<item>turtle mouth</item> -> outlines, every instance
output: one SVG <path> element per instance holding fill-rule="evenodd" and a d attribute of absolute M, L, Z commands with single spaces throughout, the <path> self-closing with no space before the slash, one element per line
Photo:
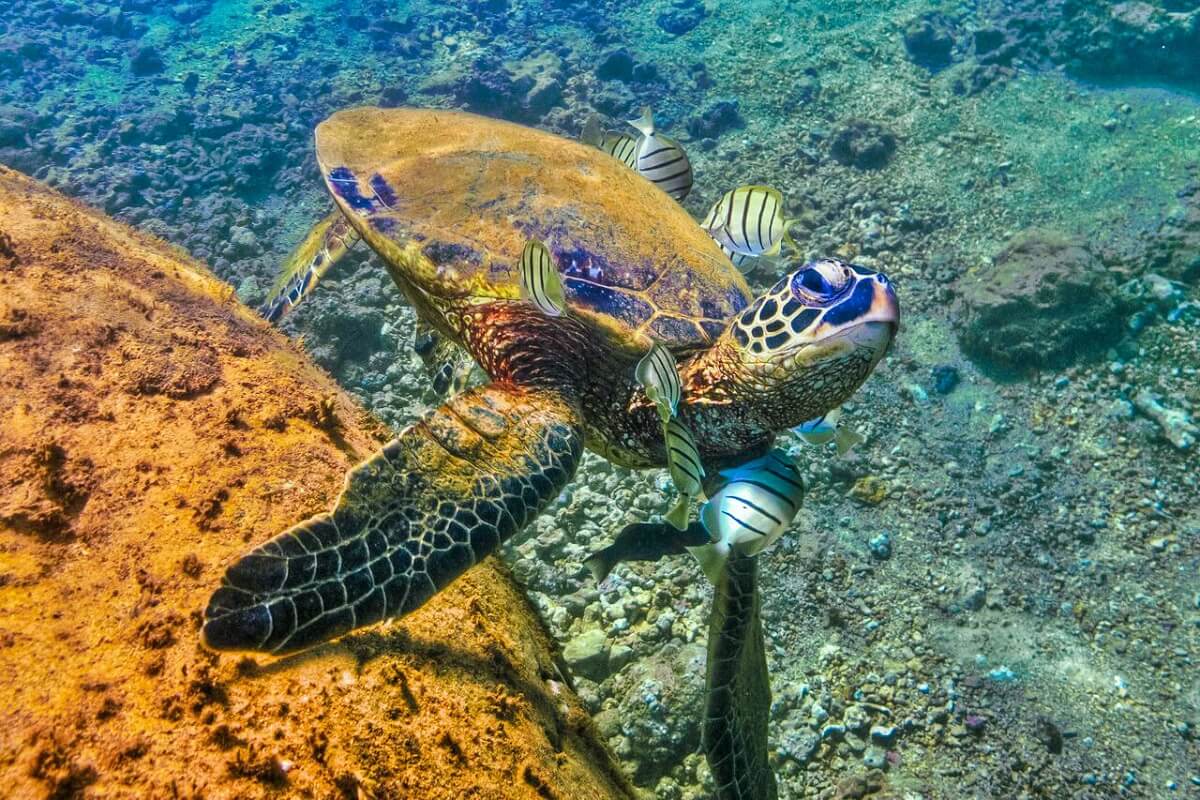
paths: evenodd
<path fill-rule="evenodd" d="M 877 355 L 876 360 L 884 355 L 890 347 L 898 328 L 898 321 L 868 320 L 844 329 L 834 336 L 832 340 L 841 341 L 856 348 L 867 349 L 875 351 Z"/>
<path fill-rule="evenodd" d="M 869 348 L 875 350 L 879 358 L 887 351 L 899 328 L 900 312 L 898 299 L 890 282 L 883 275 L 877 275 L 860 285 L 852 297 L 832 307 L 822 320 L 822 324 L 828 332 L 821 340 L 825 345 L 844 344 L 859 348 Z M 827 326 L 837 326 L 830 332 Z"/>

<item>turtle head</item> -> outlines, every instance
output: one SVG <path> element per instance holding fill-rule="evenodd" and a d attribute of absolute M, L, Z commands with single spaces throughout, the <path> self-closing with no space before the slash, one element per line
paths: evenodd
<path fill-rule="evenodd" d="M 745 395 L 737 400 L 752 405 L 755 416 L 765 421 L 772 430 L 783 430 L 822 415 L 842 404 L 855 392 L 886 352 L 899 326 L 899 303 L 890 281 L 881 273 L 834 259 L 812 261 L 788 274 L 732 320 L 724 335 L 723 382 L 730 384 L 730 391 Z"/>

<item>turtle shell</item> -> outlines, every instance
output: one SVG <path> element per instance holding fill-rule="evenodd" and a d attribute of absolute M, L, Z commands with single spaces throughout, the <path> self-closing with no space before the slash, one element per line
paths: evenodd
<path fill-rule="evenodd" d="M 651 183 L 601 150 L 535 129 L 461 112 L 433 110 L 360 108 L 338 112 L 317 127 L 317 160 L 336 202 L 399 278 L 433 295 L 481 300 L 519 297 L 518 266 L 522 248 L 530 238 L 544 241 L 554 257 L 570 311 L 623 348 L 642 351 L 658 341 L 677 351 L 707 346 L 722 332 L 729 317 L 746 307 L 751 298 L 748 284 L 715 243 L 679 205 Z"/>

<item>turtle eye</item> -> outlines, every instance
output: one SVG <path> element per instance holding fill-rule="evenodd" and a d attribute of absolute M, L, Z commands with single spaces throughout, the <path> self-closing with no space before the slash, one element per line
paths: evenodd
<path fill-rule="evenodd" d="M 852 281 L 852 273 L 843 263 L 828 259 L 808 264 L 796 272 L 791 280 L 791 290 L 794 297 L 807 305 L 823 305 L 841 295 Z"/>
<path fill-rule="evenodd" d="M 816 269 L 806 269 L 799 274 L 799 281 L 801 286 L 811 293 L 818 295 L 823 295 L 827 294 L 831 291 L 831 287 L 823 276 Z"/>

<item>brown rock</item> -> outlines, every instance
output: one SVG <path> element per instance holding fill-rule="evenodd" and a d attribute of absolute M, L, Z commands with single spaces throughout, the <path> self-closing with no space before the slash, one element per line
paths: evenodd
<path fill-rule="evenodd" d="M 344 471 L 378 445 L 385 433 L 288 341 L 233 301 L 231 290 L 177 252 L 58 195 L 19 174 L 0 168 L 0 243 L 17 256 L 0 265 L 4 319 L 20 329 L 0 339 L 0 785 L 5 796 L 211 797 L 626 798 L 630 789 L 593 733 L 584 710 L 556 671 L 552 640 L 501 564 L 489 558 L 405 621 L 372 628 L 302 655 L 267 663 L 208 653 L 198 643 L 199 616 L 217 573 L 255 542 L 327 506 L 342 486 Z"/>
<path fill-rule="evenodd" d="M 1032 229 L 1017 236 L 996 256 L 994 266 L 966 275 L 960 285 L 961 297 L 959 335 L 964 349 L 979 363 L 1015 370 L 1037 367 L 1062 367 L 1075 362 L 1120 337 L 1124 327 L 1114 282 L 1101 261 L 1081 242 L 1052 231 Z"/>

